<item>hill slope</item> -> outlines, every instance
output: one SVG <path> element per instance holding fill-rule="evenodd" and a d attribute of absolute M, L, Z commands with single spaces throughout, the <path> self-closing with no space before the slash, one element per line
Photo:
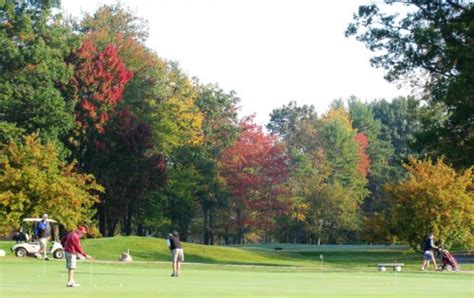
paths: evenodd
<path fill-rule="evenodd" d="M 283 250 L 274 250 L 275 245 L 233 246 L 235 247 L 210 246 L 188 243 L 183 243 L 185 254 L 185 262 L 190 263 L 248 265 L 283 266 L 297 267 L 308 270 L 320 270 L 322 264 L 325 270 L 373 271 L 376 264 L 396 261 L 406 263 L 406 269 L 419 270 L 422 260 L 421 255 L 414 253 L 403 247 L 398 246 L 390 247 L 379 246 L 325 245 L 321 246 L 305 245 L 294 245 L 286 244 L 278 245 Z M 85 251 L 98 260 L 117 261 L 121 253 L 129 249 L 134 261 L 159 262 L 168 262 L 170 258 L 168 248 L 164 239 L 132 236 L 128 237 L 120 237 L 93 239 L 87 239 L 82 241 Z M 0 248 L 4 249 L 11 255 L 9 250 L 13 242 L 9 241 L 1 241 Z M 472 269 L 473 265 L 465 265 L 463 269 Z"/>

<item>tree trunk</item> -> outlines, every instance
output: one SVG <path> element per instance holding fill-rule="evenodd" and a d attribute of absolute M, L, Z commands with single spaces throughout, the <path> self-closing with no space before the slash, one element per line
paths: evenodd
<path fill-rule="evenodd" d="M 240 209 L 237 209 L 236 212 L 237 227 L 236 244 L 243 244 L 243 233 L 244 235 L 243 226 L 243 221 L 241 211 Z"/>
<path fill-rule="evenodd" d="M 98 211 L 99 226 L 99 230 L 103 237 L 107 235 L 107 227 L 106 223 L 107 221 L 106 217 L 106 213 L 104 204 L 101 204 Z"/>
<path fill-rule="evenodd" d="M 137 227 L 137 235 L 142 236 L 146 236 L 144 226 L 142 224 L 138 224 Z"/>
<path fill-rule="evenodd" d="M 130 203 L 128 207 L 127 214 L 126 219 L 125 217 L 125 222 L 124 231 L 126 236 L 130 236 L 132 231 L 131 231 L 133 212 L 132 203 Z"/>
<path fill-rule="evenodd" d="M 109 222 L 107 234 L 108 237 L 113 237 L 114 235 L 115 230 L 118 222 L 118 220 L 113 220 L 115 221 L 110 220 L 107 222 Z"/>
<path fill-rule="evenodd" d="M 214 245 L 214 241 L 213 224 L 213 215 L 212 208 L 209 212 L 209 243 L 210 245 Z"/>
<path fill-rule="evenodd" d="M 210 207 L 204 206 L 203 205 L 204 228 L 203 243 L 206 245 L 213 245 L 214 239 L 213 241 L 212 224 L 212 211 Z"/>

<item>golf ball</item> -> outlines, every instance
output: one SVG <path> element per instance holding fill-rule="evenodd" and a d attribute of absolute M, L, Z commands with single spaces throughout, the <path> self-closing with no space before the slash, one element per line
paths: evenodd
<path fill-rule="evenodd" d="M 40 278 L 40 275 L 38 273 L 37 277 Z"/>

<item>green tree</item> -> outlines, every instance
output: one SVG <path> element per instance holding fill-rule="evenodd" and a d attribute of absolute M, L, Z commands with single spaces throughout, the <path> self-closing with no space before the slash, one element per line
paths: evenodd
<path fill-rule="evenodd" d="M 349 114 L 343 109 L 340 108 L 336 109 L 331 109 L 327 114 L 322 117 L 319 129 L 321 133 L 323 148 L 328 161 L 331 165 L 332 171 L 328 179 L 331 183 L 339 182 L 343 187 L 352 188 L 356 197 L 354 197 L 355 201 L 361 203 L 367 194 L 366 185 L 367 181 L 363 174 L 358 171 L 359 157 L 359 148 L 358 144 L 355 140 L 356 132 L 353 128 Z"/>
<path fill-rule="evenodd" d="M 431 147 L 437 148 L 439 153 L 444 154 L 458 167 L 463 168 L 469 167 L 474 159 L 474 77 L 472 69 L 474 62 L 474 49 L 473 45 L 474 31 L 474 5 L 469 1 L 400 1 L 386 0 L 384 5 L 374 4 L 360 6 L 358 13 L 354 15 L 354 19 L 347 29 L 346 36 L 354 35 L 370 49 L 379 54 L 371 59 L 371 64 L 376 67 L 384 68 L 387 72 L 385 78 L 390 81 L 408 78 L 415 84 L 423 89 L 430 105 L 442 102 L 447 118 L 438 131 L 438 138 L 432 140 Z M 403 14 L 383 12 L 384 6 L 406 5 L 410 10 Z"/>
<path fill-rule="evenodd" d="M 310 105 L 297 106 L 296 102 L 292 101 L 289 104 L 277 109 L 274 109 L 271 113 L 269 122 L 266 126 L 268 130 L 277 135 L 287 144 L 288 150 L 290 152 L 295 148 L 302 148 L 303 144 L 302 142 L 308 141 L 302 128 L 306 125 L 306 129 L 308 124 L 313 123 L 318 119 L 317 114 L 315 111 L 314 106 Z"/>
<path fill-rule="evenodd" d="M 379 121 L 382 125 L 380 138 L 386 141 L 390 141 L 394 149 L 394 153 L 389 162 L 394 165 L 400 165 L 408 160 L 410 156 L 422 153 L 416 148 L 417 138 L 423 128 L 421 119 L 422 112 L 419 101 L 411 97 L 406 98 L 400 97 L 394 99 L 390 102 L 383 100 L 374 101 L 369 104 L 373 113 L 375 119 Z"/>
<path fill-rule="evenodd" d="M 0 121 L 0 143 L 5 143 L 15 141 L 19 141 L 24 134 L 25 130 L 21 128 L 18 128 L 14 123 L 10 123 L 5 121 Z"/>
<path fill-rule="evenodd" d="M 385 186 L 392 206 L 392 213 L 389 221 L 393 227 L 394 234 L 411 245 L 415 249 L 419 251 L 427 233 L 433 232 L 446 248 L 454 244 L 462 244 L 472 248 L 474 239 L 473 235 L 474 217 L 474 178 L 471 168 L 458 173 L 440 158 L 434 163 L 429 160 L 423 160 L 410 159 L 409 163 L 404 166 L 410 174 L 407 179 L 398 183 L 392 183 Z"/>
<path fill-rule="evenodd" d="M 216 84 L 201 85 L 197 82 L 194 83 L 198 86 L 199 93 L 196 104 L 203 116 L 202 129 L 202 142 L 194 146 L 193 163 L 194 167 L 198 170 L 202 177 L 201 184 L 202 182 L 201 190 L 197 195 L 202 209 L 203 225 L 203 243 L 208 244 L 213 244 L 216 227 L 215 213 L 225 206 L 227 198 L 221 183 L 218 178 L 217 163 L 222 151 L 231 146 L 236 139 L 240 130 L 237 117 L 237 105 L 240 100 L 233 91 L 227 93 Z"/>
<path fill-rule="evenodd" d="M 179 230 L 181 240 L 186 241 L 189 233 L 190 227 L 193 221 L 199 214 L 199 209 L 200 197 L 202 193 L 207 191 L 206 178 L 205 173 L 202 172 L 203 168 L 201 164 L 202 160 L 202 151 L 198 150 L 192 146 L 183 146 L 174 153 L 168 169 L 168 182 L 166 187 L 161 195 L 165 198 L 165 214 L 170 223 L 169 229 L 173 228 Z"/>
<path fill-rule="evenodd" d="M 310 242 L 321 241 L 320 235 L 322 231 L 319 222 L 319 213 L 315 211 L 315 197 L 321 190 L 330 174 L 331 170 L 327 162 L 325 152 L 322 145 L 323 140 L 319 129 L 321 122 L 316 113 L 313 106 L 297 106 L 296 101 L 272 111 L 270 121 L 266 128 L 275 134 L 286 144 L 289 158 L 288 164 L 289 172 L 288 190 L 290 194 L 291 211 L 288 217 L 280 220 L 280 240 L 286 242 Z"/>
<path fill-rule="evenodd" d="M 69 28 L 61 24 L 61 16 L 51 14 L 51 1 L 0 1 L 0 8 L 0 78 L 0 121 L 8 122 L 28 133 L 40 131 L 42 138 L 50 140 L 58 140 L 67 135 L 73 126 L 73 104 L 67 103 L 62 96 L 58 86 L 62 84 L 67 84 L 72 74 L 72 70 L 63 62 L 76 43 Z M 8 138 L 2 133 L 1 139 Z"/>
<path fill-rule="evenodd" d="M 368 179 L 368 187 L 370 194 L 364 201 L 363 209 L 367 212 L 381 211 L 385 207 L 382 202 L 384 197 L 383 186 L 387 181 L 393 181 L 393 175 L 396 170 L 393 165 L 389 164 L 389 161 L 392 157 L 394 153 L 393 147 L 389 138 L 384 138 L 382 134 L 382 123 L 374 117 L 371 106 L 363 103 L 355 98 L 351 98 L 348 102 L 349 113 L 352 121 L 352 125 L 358 132 L 362 132 L 367 138 L 368 142 L 367 153 L 370 159 L 370 163 Z"/>
<path fill-rule="evenodd" d="M 19 227 L 21 217 L 37 217 L 46 212 L 50 214 L 68 229 L 73 230 L 78 223 L 91 224 L 95 211 L 92 207 L 98 200 L 97 193 L 104 191 L 102 186 L 98 185 L 92 175 L 78 173 L 75 169 L 75 163 L 66 163 L 59 158 L 58 151 L 54 143 L 40 144 L 38 134 L 23 137 L 23 144 L 15 143 L 9 143 L 2 146 L 0 150 L 0 215 L 4 221 L 0 228 L 0 232 L 8 232 Z"/>
<path fill-rule="evenodd" d="M 105 128 L 105 132 L 97 137 L 90 147 L 90 160 L 88 160 L 88 169 L 96 175 L 98 181 L 106 187 L 106 192 L 101 196 L 102 202 L 98 204 L 100 231 L 103 235 L 114 236 L 119 226 L 121 234 L 130 235 L 133 231 L 140 230 L 139 224 L 142 223 L 142 219 L 136 217 L 142 213 L 140 209 L 147 198 L 149 192 L 154 192 L 162 188 L 166 181 L 165 176 L 166 162 L 162 155 L 154 153 L 152 135 L 150 127 L 129 111 L 125 109 L 114 113 Z"/>
<path fill-rule="evenodd" d="M 352 188 L 348 188 L 337 181 L 334 182 L 322 184 L 320 188 L 315 190 L 308 199 L 309 204 L 308 213 L 308 239 L 310 243 L 315 243 L 319 245 L 323 242 L 336 243 L 345 243 L 356 240 L 356 232 L 360 227 L 359 204 L 355 198 L 358 194 Z"/>
<path fill-rule="evenodd" d="M 367 179 L 364 172 L 360 171 L 360 145 L 357 139 L 357 132 L 353 127 L 348 113 L 342 108 L 332 108 L 327 114 L 323 115 L 316 127 L 321 137 L 321 147 L 328 172 L 327 177 L 316 191 L 312 193 L 309 199 L 313 225 L 311 233 L 317 235 L 318 243 L 323 240 L 340 242 L 354 239 L 358 227 L 360 206 L 367 195 Z M 337 206 L 337 210 L 330 210 L 331 206 Z"/>

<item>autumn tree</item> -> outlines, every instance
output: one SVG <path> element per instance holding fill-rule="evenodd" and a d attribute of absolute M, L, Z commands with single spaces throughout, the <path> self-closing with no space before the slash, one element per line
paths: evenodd
<path fill-rule="evenodd" d="M 166 179 L 161 179 L 165 174 L 157 174 L 156 186 L 150 185 L 139 192 L 140 183 L 124 183 L 125 187 L 118 189 L 123 194 L 134 192 L 131 188 L 135 187 L 141 198 L 136 203 L 125 205 L 119 200 L 107 199 L 110 203 L 109 210 L 120 210 L 125 213 L 128 208 L 134 208 L 129 212 L 134 215 L 133 224 L 140 233 L 156 229 L 150 223 L 165 224 L 171 222 L 175 223 L 184 218 L 168 212 L 166 202 L 177 197 L 173 193 L 181 193 L 173 187 L 182 187 L 188 181 L 176 181 L 176 179 L 187 179 L 182 170 L 184 166 L 175 166 L 181 162 L 175 155 L 181 155 L 182 147 L 198 145 L 202 138 L 201 125 L 203 116 L 196 104 L 198 91 L 192 80 L 180 69 L 177 63 L 165 61 L 144 45 L 148 34 L 146 22 L 136 16 L 133 12 L 119 4 L 102 6 L 92 14 L 86 14 L 78 25 L 78 29 L 84 34 L 86 40 L 91 42 L 98 52 L 104 52 L 110 45 L 115 48 L 117 57 L 122 61 L 126 69 L 133 72 L 133 77 L 127 83 L 123 91 L 120 102 L 114 107 L 118 111 L 128 111 L 134 120 L 146 126 L 150 135 L 142 140 L 147 142 L 145 152 L 128 152 L 131 156 L 122 159 L 122 167 L 126 167 L 124 162 L 130 162 L 130 177 L 141 176 L 140 171 L 134 163 L 146 156 L 160 156 L 164 166 L 168 166 L 170 170 L 168 182 L 174 182 L 167 187 L 163 184 Z M 106 161 L 112 157 L 126 153 L 118 147 L 111 146 L 99 154 Z M 99 175 L 99 179 L 106 179 L 110 181 L 122 181 L 121 171 L 107 171 L 108 177 Z M 118 121 L 110 121 L 105 127 L 104 135 L 109 135 L 107 129 L 112 133 L 123 128 L 114 128 L 113 125 L 120 125 Z M 128 216 L 113 217 L 117 225 L 122 225 Z M 114 222 L 107 223 L 107 231 L 113 230 Z M 86 159 L 92 160 L 97 157 L 90 155 Z M 156 216 L 162 216 L 162 219 L 152 219 Z M 103 171 L 97 168 L 98 174 Z M 186 231 L 180 231 L 183 236 Z M 99 153 L 93 150 L 93 154 Z"/>
<path fill-rule="evenodd" d="M 234 230 L 235 243 L 244 243 L 246 233 L 260 229 L 262 240 L 271 241 L 271 234 L 277 217 L 286 213 L 289 207 L 284 199 L 286 195 L 283 187 L 287 180 L 286 159 L 284 148 L 277 144 L 274 136 L 266 135 L 260 127 L 251 122 L 252 118 L 246 118 L 241 123 L 242 132 L 237 141 L 233 146 L 224 150 L 219 162 L 220 174 L 230 194 L 230 217 L 229 224 Z"/>
<path fill-rule="evenodd" d="M 423 242 L 428 232 L 433 232 L 445 247 L 449 247 L 453 244 L 461 244 L 471 248 L 473 244 L 474 207 L 474 178 L 472 174 L 472 169 L 468 169 L 463 172 L 457 172 L 441 159 L 435 161 L 410 159 L 405 167 L 410 174 L 407 179 L 398 183 L 387 184 L 386 190 L 392 205 L 392 212 L 388 222 L 392 225 L 393 233 L 402 240 L 406 241 L 417 251 L 421 251 Z"/>
<path fill-rule="evenodd" d="M 134 77 L 128 83 L 120 105 L 127 108 L 138 117 L 149 124 L 152 131 L 156 149 L 159 152 L 169 155 L 180 146 L 198 143 L 202 140 L 200 134 L 201 130 L 202 116 L 196 104 L 198 92 L 192 81 L 180 68 L 176 62 L 170 62 L 162 59 L 144 45 L 148 34 L 146 21 L 138 17 L 131 11 L 120 4 L 102 6 L 93 14 L 86 14 L 80 24 L 80 29 L 99 50 L 103 50 L 107 45 L 112 44 L 117 50 L 117 54 L 129 70 L 133 71 Z"/>
<path fill-rule="evenodd" d="M 2 146 L 0 150 L 0 215 L 4 221 L 0 228 L 1 232 L 8 232 L 19 227 L 21 218 L 28 217 L 38 217 L 45 212 L 49 214 L 70 230 L 74 229 L 78 223 L 91 224 L 95 211 L 92 207 L 94 203 L 98 202 L 98 194 L 104 190 L 102 186 L 98 185 L 92 175 L 77 173 L 75 163 L 66 163 L 59 158 L 58 151 L 53 143 L 41 144 L 38 134 L 25 136 L 22 143 L 9 143 Z"/>
<path fill-rule="evenodd" d="M 294 102 L 273 111 L 268 127 L 278 135 L 288 145 L 290 158 L 289 165 L 289 180 L 288 187 L 291 194 L 291 215 L 281 232 L 292 237 L 282 237 L 297 242 L 303 241 L 314 243 L 320 243 L 324 241 L 336 241 L 340 242 L 354 237 L 359 220 L 359 208 L 367 193 L 366 186 L 368 173 L 370 169 L 370 159 L 367 149 L 370 143 L 364 133 L 358 133 L 352 126 L 351 120 L 342 103 L 339 107 L 334 106 L 329 112 L 322 117 L 318 117 L 311 106 L 298 107 Z"/>
<path fill-rule="evenodd" d="M 104 127 L 118 103 L 121 99 L 124 91 L 125 85 L 132 77 L 133 73 L 128 70 L 118 56 L 116 48 L 112 45 L 108 45 L 103 51 L 98 51 L 91 41 L 85 40 L 82 46 L 68 59 L 70 64 L 74 69 L 74 75 L 65 90 L 65 93 L 70 100 L 75 103 L 75 112 L 76 126 L 75 133 L 78 137 L 75 143 L 79 147 L 79 157 L 83 157 L 86 152 L 88 143 L 93 141 L 96 135 L 104 132 Z"/>
<path fill-rule="evenodd" d="M 140 43 L 144 43 L 148 36 L 148 25 L 146 20 L 139 17 L 120 3 L 116 3 L 111 5 L 101 5 L 93 14 L 85 13 L 79 25 L 79 30 L 84 34 L 92 34 L 94 42 L 99 48 L 103 48 L 111 43 L 115 43 L 117 36 L 122 36 L 124 40 L 134 40 Z"/>

